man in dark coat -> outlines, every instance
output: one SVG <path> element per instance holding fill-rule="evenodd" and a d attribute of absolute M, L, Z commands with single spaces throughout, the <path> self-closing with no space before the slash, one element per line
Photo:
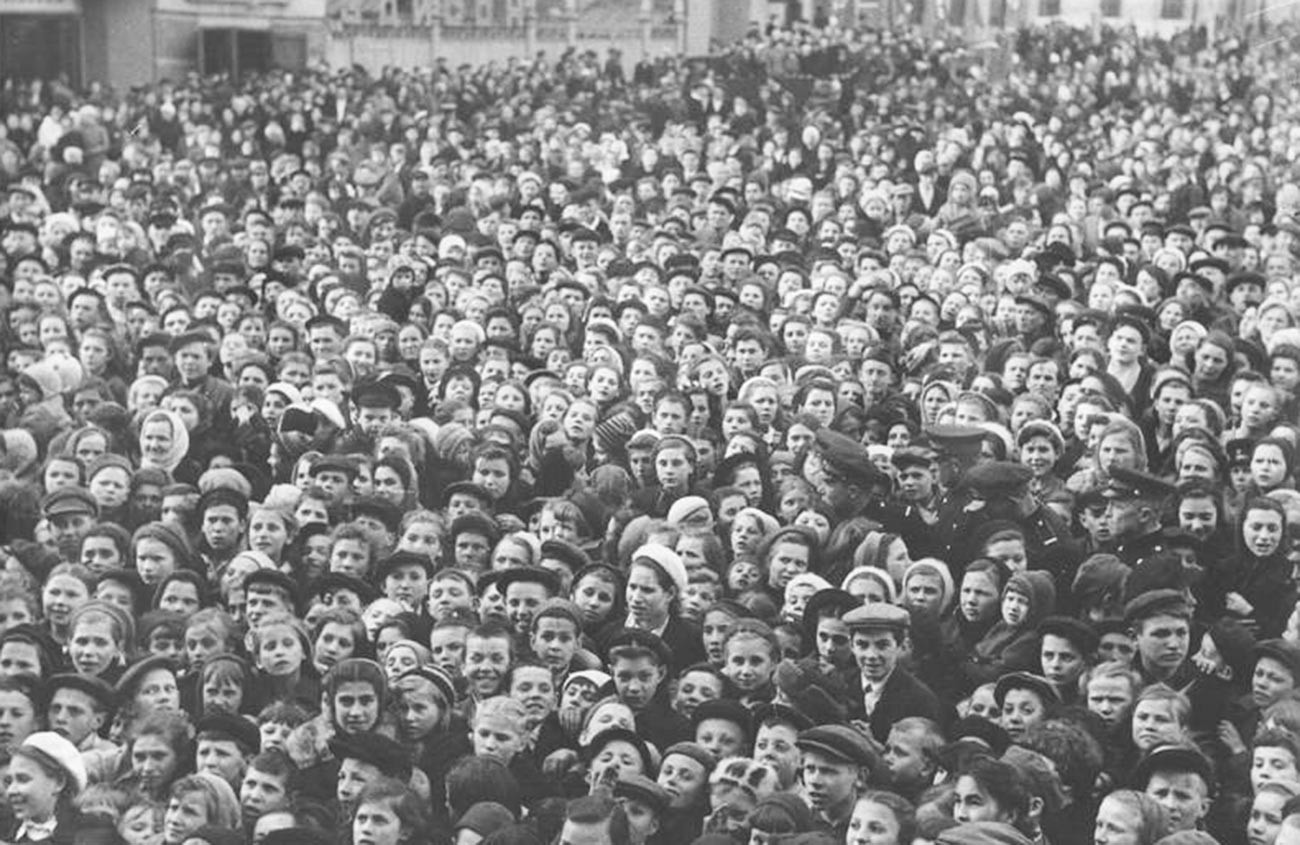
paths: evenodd
<path fill-rule="evenodd" d="M 869 726 L 871 733 L 879 742 L 885 743 L 894 723 L 907 717 L 920 716 L 941 723 L 947 722 L 941 704 L 933 691 L 898 665 L 904 646 L 911 617 L 907 611 L 897 606 L 883 603 L 870 603 L 845 614 L 844 621 L 850 630 L 852 649 L 858 664 L 859 672 L 850 689 L 850 719 L 864 720 Z"/>

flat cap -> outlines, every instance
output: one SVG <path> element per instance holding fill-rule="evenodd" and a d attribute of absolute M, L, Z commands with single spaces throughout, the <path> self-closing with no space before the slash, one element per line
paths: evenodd
<path fill-rule="evenodd" d="M 990 461 L 975 465 L 965 472 L 963 482 L 973 493 L 983 499 L 996 499 L 1009 497 L 1024 489 L 1033 476 L 1033 471 L 1023 464 L 1005 461 Z"/>
<path fill-rule="evenodd" d="M 261 740 L 258 725 L 250 720 L 236 714 L 222 711 L 210 711 L 198 720 L 196 727 L 197 735 L 206 733 L 221 734 L 244 746 L 254 754 L 260 751 Z"/>
<path fill-rule="evenodd" d="M 60 689 L 72 689 L 88 695 L 103 709 L 110 712 L 116 707 L 117 699 L 115 690 L 105 681 L 97 676 L 75 673 L 63 673 L 51 677 L 46 683 L 47 701 Z"/>
<path fill-rule="evenodd" d="M 1044 705 L 1051 705 L 1059 703 L 1059 695 L 1053 686 L 1046 678 L 1027 672 L 1012 672 L 999 677 L 995 687 L 995 700 L 1000 708 L 1009 692 L 1016 689 L 1024 689 L 1029 690 L 1037 694 Z"/>
<path fill-rule="evenodd" d="M 1176 489 L 1173 485 L 1157 477 L 1144 472 L 1125 468 L 1116 467 L 1110 471 L 1110 478 L 1102 492 L 1106 498 L 1123 500 L 1142 499 L 1163 499 L 1173 495 Z"/>
<path fill-rule="evenodd" d="M 1256 659 L 1263 657 L 1269 657 L 1280 663 L 1292 676 L 1294 681 L 1300 681 L 1300 646 L 1280 638 L 1267 640 L 1259 643 L 1255 649 Z M 1216 646 L 1218 641 L 1216 636 Z"/>
<path fill-rule="evenodd" d="M 896 469 L 901 470 L 911 467 L 929 467 L 935 462 L 936 456 L 933 450 L 922 446 L 908 446 L 894 451 L 891 457 L 891 463 Z"/>
<path fill-rule="evenodd" d="M 827 466 L 843 476 L 847 481 L 867 485 L 878 483 L 888 478 L 872 461 L 866 447 L 851 437 L 826 428 L 817 431 L 815 440 L 817 449 Z"/>
<path fill-rule="evenodd" d="M 405 782 L 410 778 L 412 770 L 409 753 L 406 748 L 395 740 L 381 734 L 371 731 L 351 735 L 339 734 L 329 741 L 329 747 L 335 758 L 341 760 L 350 758 L 374 765 L 383 775 Z"/>
<path fill-rule="evenodd" d="M 1159 615 L 1166 615 L 1190 619 L 1192 610 L 1183 591 L 1171 589 L 1159 589 L 1146 592 L 1132 599 L 1125 605 L 1124 612 L 1125 620 L 1131 623 Z"/>
<path fill-rule="evenodd" d="M 906 631 L 910 624 L 910 616 L 906 610 L 898 606 L 882 602 L 872 602 L 853 609 L 844 615 L 843 620 L 850 630 L 877 629 L 888 629 L 898 631 Z"/>
<path fill-rule="evenodd" d="M 85 514 L 97 518 L 99 511 L 98 504 L 90 492 L 84 488 L 77 486 L 71 486 L 58 489 L 49 493 L 42 499 L 41 506 L 43 514 L 47 517 L 71 514 Z"/>
<path fill-rule="evenodd" d="M 881 762 L 879 754 L 870 739 L 852 727 L 840 724 L 818 726 L 800 733 L 796 743 L 799 750 L 816 752 L 835 759 L 867 768 L 874 773 L 879 770 Z"/>
<path fill-rule="evenodd" d="M 621 773 L 618 780 L 614 785 L 614 797 L 639 801 L 657 814 L 661 814 L 667 810 L 671 800 L 670 794 L 656 782 L 641 774 L 633 773 Z"/>
<path fill-rule="evenodd" d="M 354 406 L 358 408 L 386 408 L 390 410 L 396 410 L 401 402 L 401 397 L 395 385 L 388 381 L 375 379 L 359 383 L 351 390 L 351 399 Z"/>
<path fill-rule="evenodd" d="M 555 572 L 539 567 L 514 567 L 501 572 L 496 583 L 499 592 L 504 596 L 509 586 L 519 583 L 541 584 L 548 591 L 551 596 L 556 596 L 562 591 L 559 579 Z"/>
<path fill-rule="evenodd" d="M 1199 749 L 1190 745 L 1171 744 L 1159 746 L 1151 750 L 1138 764 L 1134 772 L 1133 785 L 1140 790 L 1144 790 L 1152 775 L 1161 772 L 1189 773 L 1199 775 L 1213 794 L 1216 783 L 1211 763 Z"/>
<path fill-rule="evenodd" d="M 986 431 L 980 427 L 965 425 L 935 425 L 926 429 L 926 435 L 937 450 L 959 456 L 974 456 L 979 454 Z"/>

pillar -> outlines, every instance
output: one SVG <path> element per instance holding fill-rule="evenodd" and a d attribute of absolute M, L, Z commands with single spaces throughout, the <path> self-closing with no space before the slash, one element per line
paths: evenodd
<path fill-rule="evenodd" d="M 578 4 L 577 0 L 565 0 L 566 40 L 567 47 L 576 48 L 578 43 Z"/>
<path fill-rule="evenodd" d="M 643 57 L 649 56 L 653 22 L 653 0 L 640 0 L 639 4 L 638 13 L 641 53 Z"/>
<path fill-rule="evenodd" d="M 686 0 L 674 0 L 673 11 L 675 30 L 676 51 L 680 55 L 685 55 L 687 51 L 687 13 Z"/>
<path fill-rule="evenodd" d="M 523 0 L 523 11 L 525 31 L 526 53 L 530 61 L 535 57 L 538 50 L 538 21 L 537 0 Z"/>

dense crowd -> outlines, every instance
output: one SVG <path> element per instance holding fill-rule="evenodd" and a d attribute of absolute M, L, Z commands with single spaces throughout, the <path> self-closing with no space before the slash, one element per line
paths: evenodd
<path fill-rule="evenodd" d="M 0 841 L 117 845 L 1019 845 L 1300 844 L 1300 167 L 1300 69 L 1283 26 L 1259 42 L 1192 31 L 1164 41 L 1116 30 L 1025 29 L 984 60 L 954 42 L 800 26 L 759 30 L 705 58 L 622 63 L 593 54 L 370 74 L 359 69 L 174 80 L 124 91 L 7 79 L 0 91 L 0 726 Z"/>

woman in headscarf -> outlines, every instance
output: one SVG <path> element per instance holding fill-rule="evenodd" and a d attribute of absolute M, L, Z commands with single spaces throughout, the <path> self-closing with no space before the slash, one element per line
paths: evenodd
<path fill-rule="evenodd" d="M 159 408 L 148 413 L 141 424 L 139 443 L 142 467 L 156 468 L 169 473 L 176 480 L 185 460 L 190 444 L 188 429 L 179 415 L 172 411 Z M 198 473 L 189 473 L 196 478 Z"/>

